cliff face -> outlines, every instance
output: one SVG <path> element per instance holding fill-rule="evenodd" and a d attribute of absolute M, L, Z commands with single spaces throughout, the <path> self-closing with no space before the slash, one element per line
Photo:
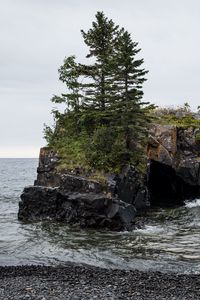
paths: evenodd
<path fill-rule="evenodd" d="M 40 149 L 39 160 L 39 164 L 37 170 L 37 178 L 34 183 L 35 186 L 40 186 L 53 187 L 57 187 L 60 185 L 61 175 L 58 171 L 57 173 L 56 166 L 57 166 L 60 159 L 56 151 L 47 147 L 44 147 Z"/>
<path fill-rule="evenodd" d="M 192 128 L 184 129 L 169 125 L 167 126 L 154 125 L 151 129 L 147 151 L 147 155 L 150 162 L 148 176 L 149 174 L 148 185 L 150 193 L 151 203 L 157 205 L 162 201 L 163 205 L 182 204 L 185 199 L 192 199 L 200 195 L 200 142 L 198 137 L 200 129 Z"/>
<path fill-rule="evenodd" d="M 103 184 L 95 180 L 90 180 L 87 173 L 82 178 L 78 169 L 70 172 L 66 170 L 59 171 L 58 167 L 62 158 L 54 151 L 46 147 L 41 149 L 39 158 L 38 175 L 33 187 L 26 187 L 21 197 L 19 212 L 19 219 L 24 220 L 35 220 L 49 218 L 80 226 L 80 227 L 107 228 L 114 230 L 131 229 L 134 223 L 134 219 L 137 214 L 145 211 L 150 205 L 159 207 L 166 206 L 182 205 L 185 199 L 192 199 L 200 196 L 200 142 L 197 138 L 200 130 L 192 128 L 187 129 L 183 129 L 172 126 L 153 125 L 150 131 L 149 141 L 147 147 L 147 152 L 148 162 L 146 184 L 141 182 L 138 172 L 132 167 L 127 166 L 121 174 L 109 175 Z"/>

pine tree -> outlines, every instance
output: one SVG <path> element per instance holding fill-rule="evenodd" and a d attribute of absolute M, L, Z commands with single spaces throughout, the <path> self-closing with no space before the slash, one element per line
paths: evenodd
<path fill-rule="evenodd" d="M 55 103 L 66 103 L 66 109 L 64 114 L 54 111 L 56 122 L 54 133 L 47 127 L 45 132 L 48 139 L 56 141 L 52 145 L 58 145 L 60 140 L 62 146 L 68 153 L 68 148 L 72 149 L 70 156 L 76 158 L 82 153 L 90 167 L 98 168 L 110 171 L 114 171 L 118 170 L 123 166 L 130 163 L 137 164 L 142 161 L 142 156 L 144 156 L 144 148 L 143 143 L 147 134 L 147 125 L 151 120 L 148 116 L 148 110 L 154 107 L 147 102 L 142 102 L 143 93 L 142 88 L 147 72 L 143 67 L 143 59 L 136 59 L 140 50 L 137 43 L 132 41 L 130 34 L 122 28 L 121 29 L 105 16 L 103 12 L 97 12 L 96 16 L 96 20 L 92 23 L 92 27 L 86 32 L 82 30 L 81 31 L 85 44 L 89 47 L 89 52 L 86 57 L 90 59 L 90 63 L 86 64 L 77 63 L 74 56 L 67 57 L 59 70 L 59 79 L 66 84 L 66 93 L 60 96 L 54 96 L 52 100 Z M 78 149 L 75 145 L 79 144 Z"/>
<path fill-rule="evenodd" d="M 90 65 L 82 65 L 82 70 L 83 74 L 87 77 L 88 82 L 84 84 L 85 92 L 86 92 L 84 102 L 86 106 L 91 106 L 95 109 L 102 111 L 104 111 L 109 103 L 109 100 L 112 96 L 112 84 L 113 64 L 112 66 L 114 51 L 114 45 L 116 41 L 118 30 L 118 26 L 116 26 L 112 20 L 108 20 L 105 16 L 103 12 L 97 12 L 96 17 L 96 22 L 92 22 L 92 28 L 88 30 L 88 32 L 81 30 L 82 35 L 86 44 L 89 48 L 89 53 L 86 57 L 95 59 L 94 63 Z"/>
<path fill-rule="evenodd" d="M 73 55 L 65 58 L 64 63 L 58 70 L 59 74 L 59 78 L 66 86 L 66 93 L 61 94 L 61 96 L 54 95 L 51 102 L 62 104 L 66 104 L 66 107 L 64 113 L 60 113 L 56 108 L 52 111 L 56 124 L 55 131 L 59 132 L 63 132 L 63 134 L 71 128 L 70 132 L 76 132 L 78 135 L 80 131 L 80 124 L 79 120 L 81 115 L 81 110 L 83 95 L 82 91 L 80 70 L 79 65 L 75 60 L 75 56 Z M 68 130 L 65 129 L 68 127 Z"/>
<path fill-rule="evenodd" d="M 76 112 L 78 112 L 80 108 L 83 97 L 81 90 L 80 75 L 79 66 L 75 61 L 75 56 L 70 56 L 66 58 L 65 57 L 64 63 L 58 70 L 59 74 L 59 78 L 62 82 L 66 84 L 67 92 L 67 93 L 61 95 L 61 97 L 59 96 L 55 96 L 52 98 L 52 102 L 57 103 L 64 103 L 67 105 L 67 109 L 69 110 L 73 110 Z"/>
<path fill-rule="evenodd" d="M 145 81 L 145 75 L 149 72 L 142 68 L 143 59 L 136 59 L 136 55 L 141 51 L 138 48 L 138 43 L 132 41 L 130 34 L 122 28 L 119 33 L 117 41 L 115 45 L 115 67 L 113 71 L 114 73 L 115 99 L 112 104 L 111 108 L 113 117 L 113 121 L 126 136 L 126 145 L 127 149 L 134 150 L 142 139 L 144 139 L 147 132 L 147 123 L 149 120 L 146 115 L 147 107 L 150 103 L 141 101 L 143 96 L 142 85 Z"/>
<path fill-rule="evenodd" d="M 132 41 L 131 36 L 128 32 L 122 29 L 118 38 L 116 45 L 116 55 L 115 59 L 117 68 L 115 70 L 115 80 L 117 88 L 121 90 L 120 96 L 121 100 L 129 103 L 129 101 L 134 101 L 134 103 L 139 103 L 143 95 L 142 89 L 142 85 L 146 79 L 143 77 L 149 72 L 140 68 L 143 63 L 143 59 L 138 60 L 134 57 L 141 51 L 137 47 L 138 43 Z"/>

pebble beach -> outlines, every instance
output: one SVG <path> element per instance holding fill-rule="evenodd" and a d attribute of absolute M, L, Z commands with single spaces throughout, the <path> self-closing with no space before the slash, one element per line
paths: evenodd
<path fill-rule="evenodd" d="M 0 300 L 64 300 L 71 299 L 76 300 L 81 299 L 85 300 L 94 299 L 125 299 L 144 300 L 166 299 L 195 300 L 200 299 L 200 275 L 185 275 L 167 274 L 159 272 L 144 272 L 131 270 L 105 269 L 84 265 L 68 264 L 64 266 L 51 267 L 45 266 L 18 266 L 0 267 Z"/>

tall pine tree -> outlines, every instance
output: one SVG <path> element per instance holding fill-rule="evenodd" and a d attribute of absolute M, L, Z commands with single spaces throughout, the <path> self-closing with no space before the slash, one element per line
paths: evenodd
<path fill-rule="evenodd" d="M 143 93 L 142 88 L 147 72 L 143 67 L 143 59 L 136 59 L 140 50 L 137 43 L 132 41 L 131 36 L 123 27 L 121 29 L 105 16 L 103 12 L 97 12 L 95 21 L 92 23 L 92 27 L 86 32 L 82 29 L 81 31 L 85 44 L 89 47 L 89 52 L 87 56 L 89 64 L 84 64 L 76 63 L 74 55 L 66 58 L 63 65 L 59 68 L 59 78 L 66 84 L 67 92 L 59 97 L 54 95 L 53 102 L 58 103 L 65 103 L 67 108 L 64 114 L 59 114 L 56 110 L 57 118 L 57 123 L 56 130 L 63 136 L 63 140 L 70 144 L 73 139 L 78 141 L 80 146 L 79 150 L 84 151 L 86 159 L 89 165 L 96 168 L 103 168 L 109 170 L 114 170 L 129 163 L 138 163 L 144 153 L 143 143 L 147 132 L 147 125 L 150 120 L 147 113 L 149 109 L 154 107 L 147 103 L 142 102 Z M 83 141 L 87 134 L 86 145 Z"/>
<path fill-rule="evenodd" d="M 143 63 L 143 59 L 137 59 L 136 56 L 140 51 L 138 48 L 138 43 L 132 41 L 130 34 L 122 28 L 119 33 L 117 41 L 115 45 L 115 60 L 113 72 L 114 72 L 113 78 L 113 84 L 115 87 L 115 97 L 111 107 L 114 124 L 125 134 L 127 150 L 136 150 L 138 145 L 144 137 L 147 132 L 147 125 L 148 119 L 145 112 L 148 102 L 142 102 L 143 93 L 142 86 L 145 81 L 145 76 L 148 72 L 142 67 Z"/>
<path fill-rule="evenodd" d="M 63 93 L 60 98 L 60 96 L 55 96 L 52 98 L 52 102 L 57 103 L 64 103 L 67 105 L 67 109 L 69 110 L 73 110 L 76 112 L 78 112 L 80 108 L 82 103 L 83 95 L 81 92 L 80 74 L 79 70 L 79 66 L 76 62 L 75 60 L 75 56 L 70 56 L 66 58 L 65 57 L 64 64 L 58 69 L 59 75 L 59 79 L 66 85 L 67 93 Z"/>
<path fill-rule="evenodd" d="M 96 17 L 96 21 L 92 23 L 92 28 L 86 32 L 82 30 L 82 35 L 84 39 L 85 44 L 89 47 L 89 53 L 86 58 L 94 58 L 94 63 L 90 65 L 83 65 L 82 70 L 83 74 L 87 77 L 87 82 L 84 86 L 86 92 L 84 101 L 86 105 L 91 106 L 96 109 L 102 111 L 106 110 L 107 105 L 109 104 L 109 100 L 112 96 L 112 85 L 113 65 L 114 46 L 116 42 L 118 31 L 118 26 L 116 26 L 112 20 L 108 20 L 105 16 L 103 12 L 97 12 Z"/>

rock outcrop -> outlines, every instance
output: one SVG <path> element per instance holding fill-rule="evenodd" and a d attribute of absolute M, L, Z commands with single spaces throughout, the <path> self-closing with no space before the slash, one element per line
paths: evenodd
<path fill-rule="evenodd" d="M 78 226 L 81 228 L 99 228 L 97 229 L 106 228 L 112 230 L 129 230 L 133 228 L 133 220 L 136 214 L 136 210 L 134 206 L 116 198 L 107 197 L 103 194 L 89 193 L 67 192 L 61 191 L 60 189 L 54 188 L 35 186 L 25 188 L 21 198 L 23 202 L 20 202 L 19 217 L 20 220 L 39 220 L 50 219 Z"/>
<path fill-rule="evenodd" d="M 46 147 L 41 149 L 40 154 L 38 171 L 38 175 L 36 180 L 34 186 L 26 187 L 23 192 L 19 206 L 19 211 L 18 216 L 20 220 L 39 220 L 50 219 L 63 222 L 72 225 L 77 225 L 82 228 L 106 228 L 112 230 L 129 230 L 133 228 L 135 216 L 142 210 L 145 210 L 149 205 L 149 197 L 147 187 L 140 182 L 139 175 L 133 167 L 126 167 L 121 174 L 115 175 L 108 175 L 104 183 L 92 180 L 86 176 L 82 177 L 77 175 L 78 171 L 70 172 L 66 170 L 62 171 L 58 171 L 58 167 L 60 159 L 56 152 Z"/>
<path fill-rule="evenodd" d="M 194 128 L 189 128 L 185 129 L 174 126 L 167 125 L 163 126 L 159 125 L 155 125 L 151 127 L 147 155 L 149 160 L 148 179 L 148 186 L 152 205 L 163 206 L 167 206 L 183 204 L 184 200 L 188 199 L 192 199 L 200 196 L 200 141 L 197 139 L 200 129 Z"/>
<path fill-rule="evenodd" d="M 91 179 L 91 174 L 85 174 L 85 176 L 80 176 L 80 169 L 71 171 L 67 170 L 59 171 L 58 167 L 61 159 L 55 151 L 46 147 L 41 149 L 40 154 L 37 178 L 33 186 L 26 187 L 21 197 L 18 216 L 20 220 L 33 220 L 50 219 L 59 221 L 85 228 L 107 228 L 113 230 L 128 230 L 133 228 L 136 215 L 145 212 L 149 205 L 160 207 L 182 205 L 186 199 L 192 199 L 200 196 L 200 142 L 198 137 L 200 129 L 191 128 L 185 129 L 174 126 L 169 126 L 153 125 L 151 128 L 147 150 L 148 164 L 146 180 L 147 183 L 142 182 L 138 173 L 134 167 L 128 166 L 119 174 L 111 175 L 110 173 L 106 178 L 104 183 Z"/>

